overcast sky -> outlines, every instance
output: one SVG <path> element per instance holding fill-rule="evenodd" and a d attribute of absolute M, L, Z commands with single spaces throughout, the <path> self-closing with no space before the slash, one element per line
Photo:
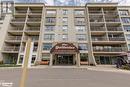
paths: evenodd
<path fill-rule="evenodd" d="M 130 5 L 130 0 L 113 0 L 113 2 L 121 1 L 122 3 L 122 5 Z M 47 0 L 47 2 L 49 5 L 53 5 L 53 0 Z M 62 1 L 63 0 L 61 0 L 61 1 Z M 68 0 L 66 0 L 66 1 L 67 1 Z"/>

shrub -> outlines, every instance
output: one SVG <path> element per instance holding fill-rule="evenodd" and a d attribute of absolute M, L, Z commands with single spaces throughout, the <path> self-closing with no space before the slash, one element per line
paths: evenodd
<path fill-rule="evenodd" d="M 121 69 L 130 70 L 130 65 L 128 63 L 127 65 L 123 65 L 121 68 Z"/>

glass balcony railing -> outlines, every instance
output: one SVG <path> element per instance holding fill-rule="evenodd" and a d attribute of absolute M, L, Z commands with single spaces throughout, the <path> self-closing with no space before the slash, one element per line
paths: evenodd
<path fill-rule="evenodd" d="M 98 47 L 93 47 L 93 51 L 98 52 L 122 52 L 126 51 L 126 48 L 124 47 L 112 47 L 108 48 Z"/>
<path fill-rule="evenodd" d="M 19 50 L 19 47 L 17 46 L 5 46 L 3 49 L 3 51 L 16 52 L 20 51 Z"/>
<path fill-rule="evenodd" d="M 28 19 L 28 22 L 40 22 L 41 20 L 41 18 L 32 18 Z"/>
<path fill-rule="evenodd" d="M 91 27 L 91 31 L 105 31 L 105 27 Z"/>
<path fill-rule="evenodd" d="M 8 30 L 10 31 L 19 32 L 23 31 L 23 27 L 15 27 L 17 28 L 12 28 Z"/>
<path fill-rule="evenodd" d="M 107 30 L 110 31 L 122 31 L 122 27 L 107 27 Z"/>
<path fill-rule="evenodd" d="M 106 20 L 105 18 L 106 22 L 120 22 L 120 19 L 118 18 L 106 18 Z"/>
<path fill-rule="evenodd" d="M 11 41 L 15 41 L 13 42 L 17 41 L 21 41 L 22 36 L 8 36 L 6 40 Z"/>
<path fill-rule="evenodd" d="M 12 19 L 11 22 L 25 22 L 25 18 L 15 18 L 17 19 Z"/>
<path fill-rule="evenodd" d="M 125 41 L 125 38 L 123 37 L 109 37 L 109 41 Z"/>
<path fill-rule="evenodd" d="M 102 11 L 89 11 L 89 14 L 102 14 Z"/>
<path fill-rule="evenodd" d="M 35 31 L 33 32 L 37 31 L 36 32 L 39 31 L 40 31 L 40 27 L 29 27 L 31 28 L 27 28 L 26 31 L 28 32 Z"/>
<path fill-rule="evenodd" d="M 38 41 L 39 39 L 39 37 L 25 37 L 24 36 L 23 40 L 26 41 L 30 38 L 31 38 L 32 41 Z"/>
<path fill-rule="evenodd" d="M 106 41 L 107 39 L 108 38 L 102 37 L 92 37 L 92 41 Z"/>

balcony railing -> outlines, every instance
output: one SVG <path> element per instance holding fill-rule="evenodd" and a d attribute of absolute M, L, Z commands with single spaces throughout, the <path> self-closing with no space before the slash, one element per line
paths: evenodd
<path fill-rule="evenodd" d="M 19 47 L 15 46 L 5 46 L 3 49 L 3 51 L 16 52 L 20 51 L 19 50 Z"/>
<path fill-rule="evenodd" d="M 96 26 L 98 27 L 91 27 L 91 31 L 105 31 L 105 27 L 100 27 Z"/>
<path fill-rule="evenodd" d="M 112 41 L 125 41 L 125 38 L 123 37 L 109 37 L 109 40 Z"/>
<path fill-rule="evenodd" d="M 36 10 L 38 11 L 30 11 L 29 14 L 41 14 L 42 13 L 42 9 L 41 11 Z"/>
<path fill-rule="evenodd" d="M 92 41 L 106 41 L 107 39 L 108 38 L 102 37 L 92 37 Z"/>
<path fill-rule="evenodd" d="M 104 22 L 104 20 L 102 19 L 97 19 L 91 20 L 90 18 L 90 22 Z"/>
<path fill-rule="evenodd" d="M 98 47 L 93 47 L 93 51 L 98 52 L 122 52 L 126 51 L 126 48 L 124 47 L 112 47 L 108 48 Z"/>
<path fill-rule="evenodd" d="M 104 11 L 104 14 L 111 15 L 118 15 L 118 12 L 116 11 Z"/>
<path fill-rule="evenodd" d="M 22 11 L 18 10 L 20 11 L 15 11 L 16 14 L 24 14 L 28 12 L 26 11 Z"/>
<path fill-rule="evenodd" d="M 106 18 L 106 20 L 105 18 L 106 22 L 120 22 L 120 19 L 116 18 Z"/>
<path fill-rule="evenodd" d="M 40 27 L 31 27 L 27 29 L 25 30 L 27 31 L 40 31 Z"/>
<path fill-rule="evenodd" d="M 23 40 L 27 41 L 29 38 L 31 38 L 32 41 L 38 41 L 39 39 L 39 37 L 23 37 L 25 38 Z"/>
<path fill-rule="evenodd" d="M 110 31 L 122 31 L 122 27 L 107 27 L 107 30 Z"/>
<path fill-rule="evenodd" d="M 24 22 L 25 20 L 25 18 L 15 18 L 17 19 L 13 19 L 10 21 L 15 22 Z"/>
<path fill-rule="evenodd" d="M 18 27 L 20 28 L 12 28 L 8 30 L 10 31 L 15 31 L 19 32 L 23 31 L 23 27 Z"/>
<path fill-rule="evenodd" d="M 89 14 L 102 14 L 102 11 L 89 11 Z"/>
<path fill-rule="evenodd" d="M 14 42 L 17 41 L 21 41 L 21 38 L 23 37 L 19 36 L 7 36 L 9 37 L 5 40 L 14 41 Z"/>
<path fill-rule="evenodd" d="M 41 20 L 41 18 L 32 18 L 28 19 L 28 22 L 40 22 Z"/>

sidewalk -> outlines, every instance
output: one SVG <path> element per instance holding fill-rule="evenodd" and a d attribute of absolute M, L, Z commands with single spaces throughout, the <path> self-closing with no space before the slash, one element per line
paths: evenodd
<path fill-rule="evenodd" d="M 98 65 L 96 66 L 90 66 L 86 67 L 88 68 L 88 70 L 101 71 L 108 72 L 112 72 L 125 73 L 130 74 L 130 71 L 128 70 L 117 69 L 116 66 L 108 65 Z"/>
<path fill-rule="evenodd" d="M 130 74 L 130 71 L 126 70 L 117 69 L 115 65 L 104 65 L 90 66 L 79 66 L 81 67 L 73 66 L 50 66 L 52 67 L 48 66 L 44 66 L 40 65 L 42 66 L 33 66 L 29 69 L 40 69 L 44 68 L 42 69 L 47 68 L 61 68 L 74 69 L 84 69 L 96 71 L 101 71 L 108 72 L 112 72 L 125 73 Z"/>
<path fill-rule="evenodd" d="M 41 65 L 37 66 L 32 66 L 28 69 L 40 69 L 51 68 L 49 69 L 54 68 L 60 68 L 58 69 L 62 68 L 73 69 L 83 69 L 95 71 L 99 71 L 108 72 L 112 72 L 125 73 L 130 74 L 130 71 L 126 70 L 117 69 L 115 66 L 109 65 L 104 65 L 90 66 L 79 66 L 81 67 L 73 66 L 47 66 L 49 65 L 45 66 L 47 65 L 42 66 L 44 65 Z M 4 69 L 2 70 L 7 69 L 22 69 L 22 67 L 0 67 L 0 69 Z"/>

